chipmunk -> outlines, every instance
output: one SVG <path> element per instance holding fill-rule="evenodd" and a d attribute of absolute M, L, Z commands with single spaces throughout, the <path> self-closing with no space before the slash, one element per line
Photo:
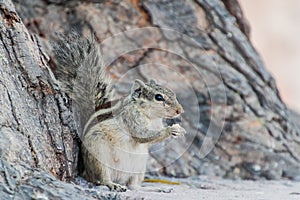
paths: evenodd
<path fill-rule="evenodd" d="M 111 81 L 103 65 L 100 48 L 94 40 L 81 37 L 75 34 L 66 37 L 59 35 L 59 41 L 53 45 L 57 67 L 56 74 L 62 87 L 71 97 L 79 111 L 79 125 L 83 128 L 81 137 L 82 141 L 82 155 L 84 163 L 84 168 L 83 177 L 92 183 L 108 186 L 111 190 L 120 191 L 126 191 L 127 188 L 132 189 L 139 189 L 144 178 L 148 156 L 148 150 L 151 145 L 172 136 L 176 137 L 185 135 L 185 130 L 178 123 L 164 128 L 162 118 L 173 118 L 183 113 L 183 109 L 176 98 L 176 94 L 171 90 L 158 84 L 152 79 L 148 84 L 140 80 L 135 80 L 128 95 L 120 99 L 112 101 L 113 91 Z"/>

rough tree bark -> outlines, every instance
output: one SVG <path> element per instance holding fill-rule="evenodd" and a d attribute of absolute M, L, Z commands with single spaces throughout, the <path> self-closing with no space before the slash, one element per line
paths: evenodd
<path fill-rule="evenodd" d="M 128 80 L 136 77 L 146 80 L 155 75 L 160 80 L 165 79 L 178 95 L 184 107 L 183 125 L 190 134 L 183 140 L 178 140 L 169 143 L 163 149 L 156 145 L 151 153 L 152 157 L 148 167 L 150 174 L 186 177 L 200 174 L 215 175 L 228 178 L 256 178 L 278 179 L 283 178 L 300 179 L 300 143 L 299 130 L 292 120 L 286 107 L 280 98 L 273 78 L 265 68 L 261 59 L 249 41 L 249 28 L 237 1 L 233 0 L 198 0 L 190 1 L 154 0 L 144 1 L 132 0 L 103 2 L 94 0 L 34 0 L 1 0 L 0 5 L 0 72 L 1 76 L 0 85 L 0 133 L 1 174 L 0 187 L 5 197 L 37 197 L 43 193 L 51 197 L 95 197 L 94 191 L 62 182 L 72 180 L 78 173 L 78 145 L 77 130 L 71 109 L 70 99 L 62 93 L 54 81 L 52 72 L 56 68 L 49 60 L 52 51 L 47 48 L 49 41 L 55 40 L 55 31 L 68 32 L 74 28 L 83 35 L 92 32 L 101 41 L 106 64 L 119 92 L 123 93 L 128 87 Z M 209 146 L 217 141 L 212 151 Z M 180 72 L 181 76 L 171 72 L 173 70 Z M 158 67 L 163 65 L 172 67 Z M 189 84 L 180 84 L 177 81 Z"/>

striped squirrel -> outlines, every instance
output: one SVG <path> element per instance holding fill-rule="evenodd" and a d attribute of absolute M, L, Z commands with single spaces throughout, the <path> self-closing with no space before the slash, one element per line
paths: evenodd
<path fill-rule="evenodd" d="M 111 81 L 107 74 L 103 66 L 100 48 L 96 43 L 94 39 L 83 38 L 73 33 L 67 37 L 59 35 L 58 40 L 53 46 L 57 68 L 55 74 L 62 88 L 72 99 L 79 114 L 78 118 L 80 126 L 82 130 L 82 155 L 84 163 L 84 168 L 83 177 L 92 183 L 108 186 L 111 190 L 120 191 L 126 191 L 126 188 L 133 189 L 139 189 L 144 178 L 145 173 L 149 147 L 153 144 L 161 141 L 171 136 L 183 136 L 186 132 L 178 123 L 164 128 L 162 118 L 173 118 L 183 113 L 183 108 L 177 101 L 175 93 L 169 89 L 159 85 L 152 79 L 148 84 L 140 80 L 135 80 L 131 89 L 130 94 L 120 99 L 112 101 L 113 91 Z"/>

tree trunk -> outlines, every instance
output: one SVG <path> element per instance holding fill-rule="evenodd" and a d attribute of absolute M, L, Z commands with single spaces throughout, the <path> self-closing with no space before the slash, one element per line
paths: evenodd
<path fill-rule="evenodd" d="M 62 187 L 67 187 L 74 197 L 94 197 L 92 192 L 85 192 L 83 188 L 68 184 L 61 181 L 72 181 L 78 174 L 78 129 L 71 110 L 71 101 L 56 84 L 52 73 L 56 68 L 48 57 L 52 55 L 48 43 L 55 40 L 55 31 L 68 33 L 73 29 L 83 35 L 94 34 L 101 43 L 105 63 L 120 95 L 128 91 L 131 81 L 136 78 L 147 80 L 154 78 L 162 84 L 166 84 L 176 92 L 185 110 L 181 124 L 189 131 L 185 139 L 169 140 L 163 144 L 155 145 L 150 152 L 152 157 L 148 166 L 148 174 L 186 177 L 200 174 L 213 175 L 229 178 L 256 178 L 278 179 L 283 178 L 300 179 L 300 140 L 298 127 L 294 124 L 287 108 L 281 100 L 273 78 L 265 68 L 262 60 L 249 41 L 249 27 L 236 0 L 198 0 L 190 1 L 154 0 L 144 1 L 132 0 L 103 2 L 94 0 L 38 0 L 34 1 L 28 0 L 0 1 L 0 51 L 1 75 L 0 86 L 1 104 L 0 127 L 1 179 L 0 184 L 7 198 L 14 195 L 18 197 L 36 197 L 42 191 L 52 197 L 61 196 L 67 198 L 69 194 Z"/>

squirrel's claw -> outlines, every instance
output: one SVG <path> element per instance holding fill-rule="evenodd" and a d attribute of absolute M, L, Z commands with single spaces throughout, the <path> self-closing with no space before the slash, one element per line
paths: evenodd
<path fill-rule="evenodd" d="M 122 192 L 128 191 L 127 190 L 127 188 L 126 187 L 116 183 L 111 183 L 107 184 L 107 185 L 111 191 Z"/>
<path fill-rule="evenodd" d="M 170 130 L 170 135 L 175 136 L 173 137 L 184 136 L 186 133 L 185 129 L 178 124 L 173 124 L 170 128 L 169 126 Z"/>

